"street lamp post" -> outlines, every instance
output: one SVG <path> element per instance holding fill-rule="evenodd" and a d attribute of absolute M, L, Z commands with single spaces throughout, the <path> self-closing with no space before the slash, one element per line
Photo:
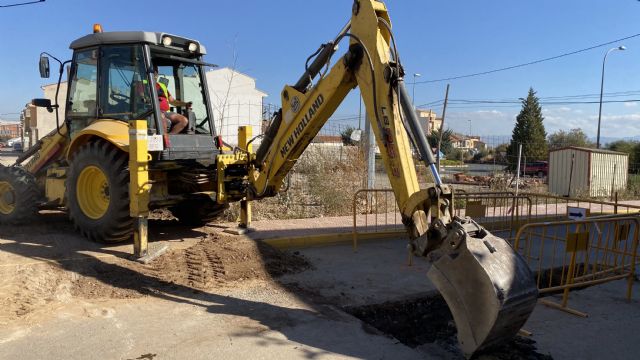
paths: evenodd
<path fill-rule="evenodd" d="M 414 73 L 413 76 L 413 81 L 412 98 L 412 102 L 415 108 L 415 92 L 416 78 L 421 77 L 421 74 L 419 73 Z"/>
<path fill-rule="evenodd" d="M 605 67 L 607 56 L 613 51 L 618 50 L 623 51 L 621 50 L 626 50 L 626 46 L 621 46 L 609 49 L 605 54 L 603 61 L 602 67 L 601 84 L 600 94 L 599 107 L 598 124 L 597 131 L 597 148 L 600 149 L 601 116 L 602 112 L 603 90 L 604 83 Z"/>

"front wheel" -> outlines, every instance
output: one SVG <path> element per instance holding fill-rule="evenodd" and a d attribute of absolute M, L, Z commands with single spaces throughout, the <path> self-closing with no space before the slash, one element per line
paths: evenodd
<path fill-rule="evenodd" d="M 133 220 L 129 214 L 129 174 L 127 165 L 128 155 L 104 140 L 98 140 L 83 145 L 72 159 L 66 188 L 68 201 L 69 215 L 75 226 L 83 235 L 93 241 L 111 243 L 123 241 L 129 239 L 133 231 Z"/>

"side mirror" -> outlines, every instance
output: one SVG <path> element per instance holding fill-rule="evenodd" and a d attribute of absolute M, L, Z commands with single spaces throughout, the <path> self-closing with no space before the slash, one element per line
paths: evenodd
<path fill-rule="evenodd" d="M 39 69 L 41 78 L 48 78 L 50 77 L 50 73 L 49 58 L 45 55 L 44 54 L 40 56 L 39 65 Z"/>
<path fill-rule="evenodd" d="M 32 99 L 31 104 L 34 106 L 39 107 L 43 107 L 47 109 L 47 111 L 52 112 L 54 108 L 57 108 L 57 105 L 52 105 L 50 99 L 43 98 L 39 98 L 37 99 Z"/>
<path fill-rule="evenodd" d="M 42 98 L 38 98 L 36 99 L 32 99 L 31 104 L 37 107 L 50 107 L 52 106 L 51 101 L 50 99 Z"/>

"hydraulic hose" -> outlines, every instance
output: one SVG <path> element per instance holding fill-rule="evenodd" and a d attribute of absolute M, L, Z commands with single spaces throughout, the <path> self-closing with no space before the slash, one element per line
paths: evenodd
<path fill-rule="evenodd" d="M 400 78 L 397 83 L 400 99 L 400 103 L 408 125 L 410 129 L 409 129 L 421 158 L 430 169 L 434 178 L 436 185 L 441 185 L 442 182 L 437 169 L 435 159 L 431 147 L 418 119 L 412 103 L 404 85 L 404 81 Z"/>

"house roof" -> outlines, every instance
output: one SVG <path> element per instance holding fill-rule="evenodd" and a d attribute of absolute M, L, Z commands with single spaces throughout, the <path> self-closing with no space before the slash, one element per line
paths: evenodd
<path fill-rule="evenodd" d="M 342 137 L 337 135 L 319 135 L 314 138 L 312 142 L 315 143 L 342 143 Z"/>
<path fill-rule="evenodd" d="M 626 155 L 628 156 L 628 153 L 619 152 L 610 150 L 602 149 L 598 149 L 583 147 L 572 146 L 569 146 L 560 148 L 552 150 L 548 151 L 550 152 L 554 152 L 566 150 L 573 150 L 587 152 L 603 153 L 607 154 Z"/>

